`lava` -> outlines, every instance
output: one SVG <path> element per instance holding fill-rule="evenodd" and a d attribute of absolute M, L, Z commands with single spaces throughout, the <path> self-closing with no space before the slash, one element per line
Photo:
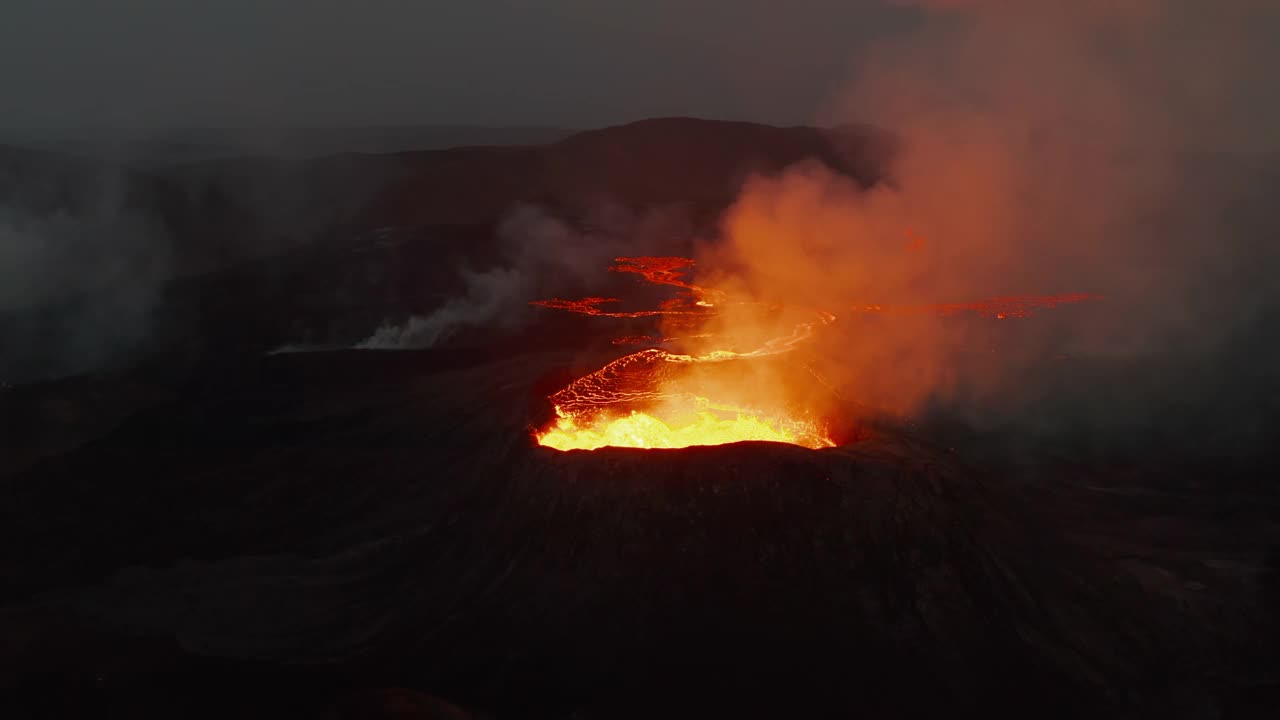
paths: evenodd
<path fill-rule="evenodd" d="M 745 361 L 784 353 L 812 335 L 816 328 L 835 319 L 829 313 L 818 312 L 786 334 L 745 349 L 720 348 L 698 353 L 678 353 L 649 348 L 619 358 L 580 378 L 550 397 L 557 417 L 552 425 L 534 435 L 540 444 L 562 450 L 608 447 L 674 448 L 748 441 L 764 441 L 794 444 L 814 449 L 835 446 L 817 421 L 769 403 L 757 402 L 730 403 L 723 398 L 725 388 L 716 388 L 716 400 L 691 390 L 690 367 Z M 632 318 L 659 316 L 693 316 L 700 319 L 713 318 L 728 301 L 724 293 L 687 282 L 684 278 L 695 261 L 677 257 L 619 257 L 609 269 L 613 272 L 638 274 L 648 283 L 678 288 L 676 296 L 661 302 L 657 310 L 609 311 L 602 307 L 620 302 L 617 298 L 591 297 L 575 300 L 556 299 L 533 301 L 534 305 L 594 316 Z M 626 336 L 615 340 L 615 344 L 663 344 L 680 339 L 664 336 Z M 694 334 L 683 339 L 708 339 L 709 334 Z"/>
<path fill-rule="evenodd" d="M 541 444 L 561 449 L 594 449 L 605 445 L 643 448 L 682 447 L 754 440 L 784 442 L 813 448 L 834 446 L 817 422 L 794 414 L 712 399 L 698 394 L 699 382 L 686 371 L 693 365 L 740 362 L 761 356 L 720 350 L 703 355 L 677 354 L 658 349 L 647 349 L 616 359 L 597 371 L 576 380 L 550 397 L 558 420 L 536 437 Z"/>
<path fill-rule="evenodd" d="M 618 337 L 612 340 L 612 344 L 622 346 L 626 345 L 639 346 L 661 345 L 670 342 L 676 338 L 659 335 L 630 335 Z"/>
<path fill-rule="evenodd" d="M 549 397 L 557 417 L 534 435 L 539 444 L 561 450 L 609 447 L 674 448 L 748 441 L 782 442 L 814 449 L 835 446 L 820 415 L 802 401 L 797 402 L 789 376 L 751 364 L 791 352 L 837 318 L 834 314 L 818 308 L 790 308 L 801 315 L 786 331 L 750 342 L 704 332 L 679 336 L 621 336 L 614 344 L 647 345 L 691 341 L 712 349 L 683 353 L 650 347 L 611 361 L 598 370 L 581 377 Z M 723 292 L 693 284 L 685 279 L 695 261 L 678 257 L 618 257 L 609 271 L 639 275 L 647 283 L 677 288 L 675 296 L 660 303 L 657 309 L 611 310 L 621 300 L 609 297 L 538 300 L 534 305 L 592 316 L 616 318 L 662 317 L 668 325 L 698 326 L 739 308 L 777 313 L 785 308 L 736 299 Z M 925 305 L 866 304 L 847 308 L 852 312 L 954 314 L 968 311 L 996 319 L 1027 317 L 1033 310 L 1097 298 L 1080 293 L 1067 295 L 998 297 L 975 302 Z M 809 366 L 795 362 L 817 381 L 829 396 L 835 389 Z M 923 240 L 910 235 L 912 251 L 923 246 Z"/>
<path fill-rule="evenodd" d="M 647 413 L 633 411 L 627 415 L 593 423 L 582 429 L 573 418 L 560 418 L 553 427 L 537 436 L 540 444 L 560 450 L 582 449 L 591 450 L 607 446 L 652 449 L 714 445 L 748 441 L 763 441 L 793 444 L 815 449 L 835 446 L 833 442 L 812 425 L 783 418 L 771 418 L 739 413 L 728 416 L 706 410 L 697 412 L 692 420 L 669 422 Z"/>
<path fill-rule="evenodd" d="M 713 314 L 716 301 L 723 295 L 717 291 L 697 286 L 684 281 L 683 277 L 694 264 L 693 260 L 680 257 L 618 257 L 608 270 L 612 272 L 637 274 L 650 284 L 671 286 L 679 289 L 678 295 L 662 302 L 658 309 L 627 311 L 603 308 L 622 302 L 617 298 L 605 297 L 587 297 L 575 300 L 560 298 L 531 301 L 532 305 L 553 309 L 563 310 L 585 315 L 623 319 L 678 315 L 709 316 Z"/>
<path fill-rule="evenodd" d="M 707 318 L 717 315 L 719 307 L 730 302 L 722 291 L 688 283 L 682 278 L 696 264 L 691 259 L 679 257 L 620 257 L 607 269 L 611 272 L 637 274 L 651 284 L 672 286 L 681 290 L 676 296 L 662 302 L 657 309 L 622 311 L 607 310 L 602 306 L 620 303 L 621 299 L 609 297 L 588 297 L 577 299 L 555 298 L 531 301 L 531 305 L 594 316 L 624 319 L 683 315 Z M 1039 309 L 1052 309 L 1065 304 L 1101 300 L 1100 296 L 1088 293 L 1068 293 L 1055 295 L 1002 296 L 966 302 L 899 305 L 871 303 L 849 307 L 850 312 L 953 315 L 968 312 L 995 319 L 1026 318 Z M 925 245 L 921 237 L 908 233 L 907 252 L 919 252 Z M 815 310 L 820 315 L 834 321 L 834 317 L 822 310 Z M 734 304 L 751 304 L 737 299 Z"/>
<path fill-rule="evenodd" d="M 685 292 L 668 302 L 679 304 L 690 302 L 694 305 L 705 308 L 714 307 L 716 300 L 724 296 L 720 291 L 691 284 L 682 279 L 695 264 L 692 259 L 680 257 L 645 257 L 620 257 L 615 259 L 615 264 L 609 268 L 612 272 L 640 274 L 648 283 L 677 287 Z"/>

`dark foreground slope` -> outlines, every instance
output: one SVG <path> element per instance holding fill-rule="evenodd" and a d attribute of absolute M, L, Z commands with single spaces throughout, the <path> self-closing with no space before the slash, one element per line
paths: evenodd
<path fill-rule="evenodd" d="M 961 455 L 884 428 L 847 447 L 822 452 L 763 443 L 657 452 L 625 450 L 565 454 L 532 445 L 528 425 L 546 416 L 540 393 L 571 360 L 570 356 L 509 350 L 281 355 L 218 370 L 162 394 L 107 436 L 4 479 L 0 545 L 3 561 L 0 668 L 17 701 L 77 713 L 112 704 L 140 714 L 286 716 L 410 707 L 427 718 L 440 709 L 424 692 L 474 711 L 506 716 L 593 717 L 831 712 L 877 717 L 1012 709 L 1047 716 L 1166 711 L 1177 717 L 1248 716 L 1275 701 L 1275 662 L 1264 542 L 1280 540 L 1271 514 L 1254 499 L 1214 499 L 1216 513 L 1189 495 L 1090 492 L 1087 477 L 1058 483 L 1051 497 L 966 464 Z"/>

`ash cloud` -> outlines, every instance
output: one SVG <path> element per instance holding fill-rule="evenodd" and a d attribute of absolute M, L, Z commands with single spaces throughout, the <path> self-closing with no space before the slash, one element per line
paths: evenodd
<path fill-rule="evenodd" d="M 856 81 L 834 106 L 830 121 L 858 120 L 893 129 L 903 142 L 885 183 L 867 191 L 818 165 L 801 165 L 778 176 L 753 178 L 724 218 L 723 239 L 702 249 L 700 282 L 796 304 L 848 307 L 864 302 L 897 303 L 956 302 L 1004 295 L 1091 292 L 1106 297 L 1097 305 L 1042 313 L 1018 326 L 1018 342 L 1007 342 L 1008 329 L 922 318 L 845 325 L 834 371 L 851 396 L 906 414 L 941 408 L 974 422 L 1139 430 L 1168 420 L 1171 404 L 1184 414 L 1217 418 L 1258 409 L 1247 388 L 1219 372 L 1276 387 L 1264 364 L 1278 355 L 1266 325 L 1278 306 L 1269 278 L 1278 263 L 1274 240 L 1280 225 L 1267 197 L 1280 190 L 1275 155 L 1257 152 L 1280 147 L 1280 97 L 1263 75 L 1280 57 L 1272 39 L 1280 24 L 1280 7 L 1252 2 L 932 0 L 896 3 L 919 9 L 920 21 L 912 31 L 879 44 L 860 58 Z M 1062 357 L 1076 358 L 1068 371 L 1047 364 Z"/>

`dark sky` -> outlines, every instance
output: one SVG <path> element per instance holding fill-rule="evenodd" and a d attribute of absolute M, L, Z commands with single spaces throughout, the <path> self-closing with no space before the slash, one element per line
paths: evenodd
<path fill-rule="evenodd" d="M 356 124 L 445 124 L 593 126 L 659 115 L 695 115 L 788 124 L 813 122 L 849 76 L 859 53 L 874 39 L 890 36 L 913 23 L 913 11 L 876 0 L 545 0 L 536 3 L 511 0 L 217 0 L 4 0 L 0 12 L 0 125 L 12 127 L 330 126 Z"/>

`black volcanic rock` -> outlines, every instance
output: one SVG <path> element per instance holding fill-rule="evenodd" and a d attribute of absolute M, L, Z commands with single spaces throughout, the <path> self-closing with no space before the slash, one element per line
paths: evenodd
<path fill-rule="evenodd" d="M 54 637 L 66 651 L 51 659 L 40 641 L 8 644 L 3 668 L 50 667 L 127 684 L 139 677 L 112 673 L 119 656 L 137 671 L 164 663 L 242 690 L 261 671 L 343 678 L 340 687 L 404 685 L 500 714 L 609 717 L 621 714 L 837 710 L 882 716 L 1001 708 L 1064 716 L 1170 703 L 1215 705 L 1229 648 L 1215 614 L 1234 606 L 1242 624 L 1257 616 L 1208 574 L 1195 580 L 1215 604 L 1180 606 L 1176 565 L 1144 576 L 1062 529 L 1116 532 L 1108 523 L 1083 521 L 948 452 L 896 431 L 881 430 L 850 446 L 822 451 L 759 443 L 669 451 L 624 450 L 560 453 L 531 443 L 529 428 L 546 417 L 530 394 L 541 376 L 570 362 L 567 354 L 437 351 L 413 353 L 323 353 L 273 357 L 203 376 L 100 439 L 3 479 L 4 636 Z M 1076 494 L 1058 497 L 1105 511 L 1108 501 Z"/>

